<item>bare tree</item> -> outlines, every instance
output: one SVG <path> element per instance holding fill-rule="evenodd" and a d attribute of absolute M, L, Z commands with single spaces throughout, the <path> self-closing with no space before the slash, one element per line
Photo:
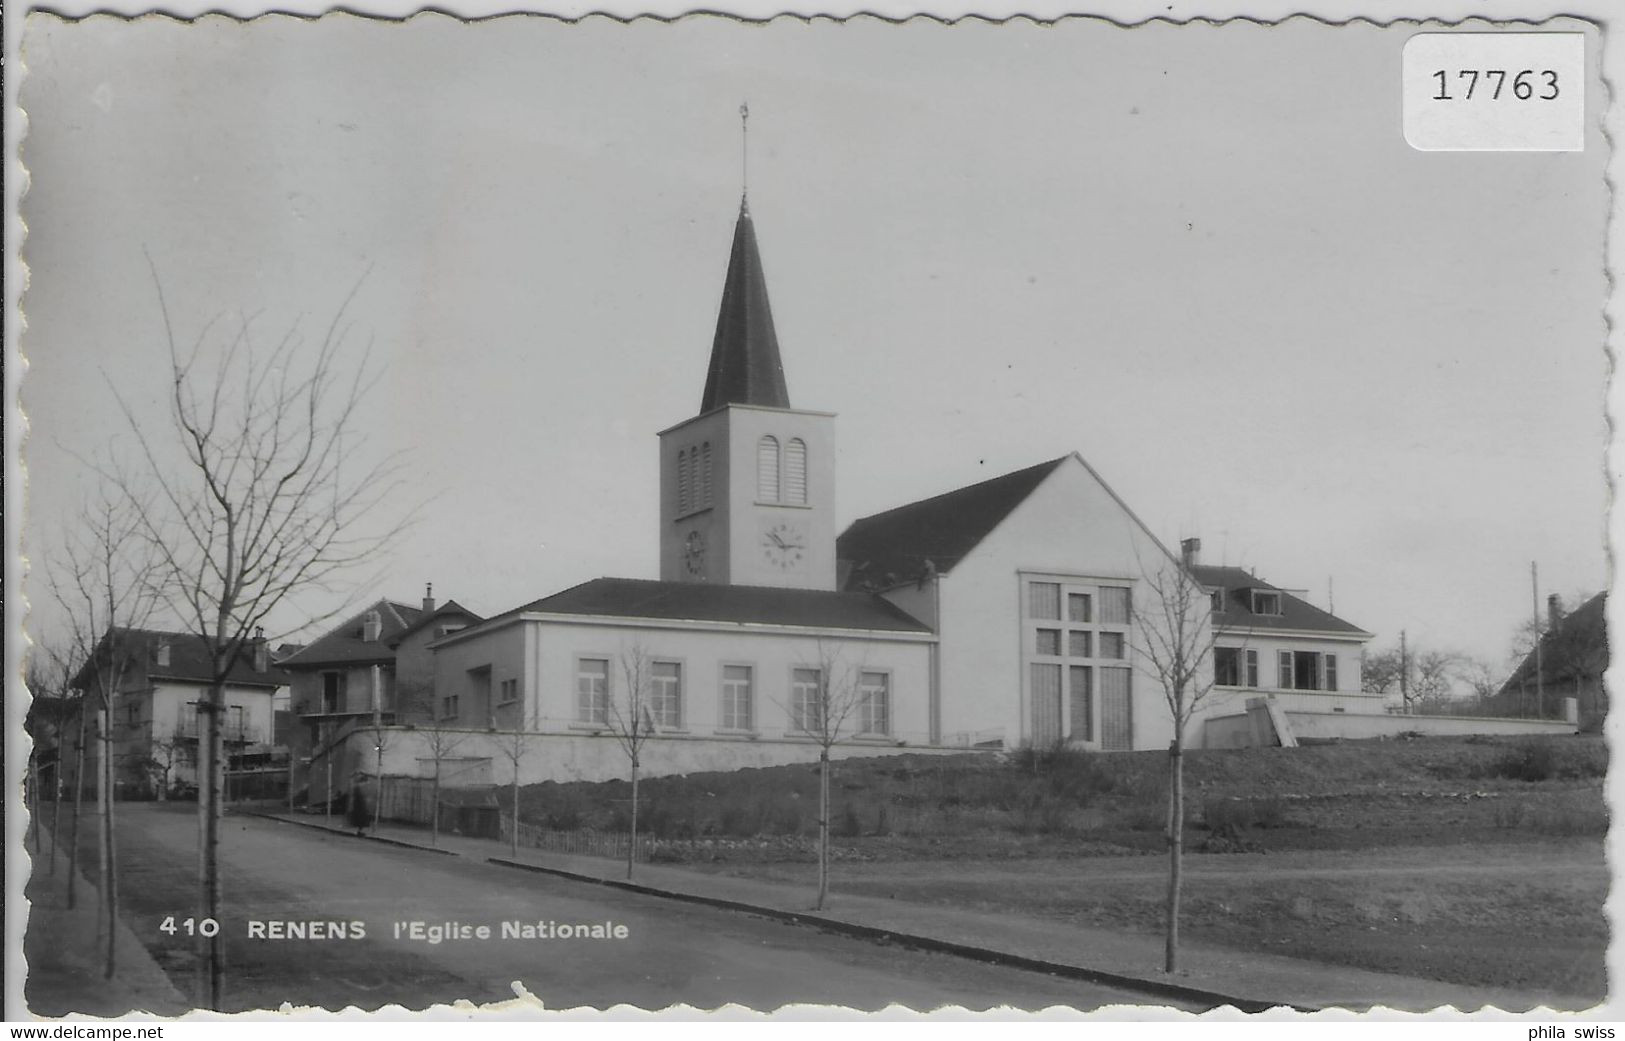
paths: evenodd
<path fill-rule="evenodd" d="M 1455 696 L 1468 664 L 1463 656 L 1448 651 L 1422 650 L 1407 645 L 1376 652 L 1362 652 L 1361 685 L 1364 692 L 1389 696 L 1398 695 L 1404 712 L 1410 714 L 1443 704 Z"/>
<path fill-rule="evenodd" d="M 170 607 L 206 645 L 212 673 L 200 714 L 200 916 L 220 920 L 222 895 L 219 856 L 224 768 L 223 722 L 226 679 L 255 632 L 281 604 L 301 592 L 321 588 L 365 562 L 399 533 L 407 520 L 380 516 L 397 485 L 396 457 L 361 463 L 360 408 L 373 381 L 365 354 L 351 367 L 346 360 L 349 331 L 347 311 L 360 285 L 351 291 L 318 341 L 307 347 L 297 321 L 265 346 L 253 318 L 242 316 L 228 329 L 220 320 L 208 322 L 187 349 L 179 343 L 156 271 L 154 275 L 169 364 L 168 416 L 162 423 L 141 417 L 117 387 L 113 389 L 145 465 L 138 477 L 116 481 L 139 510 L 143 537 L 159 554 Z M 205 1005 L 218 1010 L 221 1002 L 223 933 L 220 929 L 204 939 Z M 155 493 L 151 503 L 138 492 L 149 488 Z"/>
<path fill-rule="evenodd" d="M 654 718 L 650 705 L 654 663 L 641 643 L 635 642 L 621 650 L 618 658 L 622 680 L 622 693 L 618 695 L 611 689 L 606 675 L 606 688 L 602 693 L 602 706 L 595 704 L 587 706 L 589 717 L 600 718 L 609 728 L 630 764 L 631 798 L 627 860 L 627 879 L 633 878 L 637 838 L 640 766 L 643 747 L 655 731 Z"/>
<path fill-rule="evenodd" d="M 502 734 L 498 742 L 499 752 L 511 767 L 510 791 L 511 801 L 510 835 L 512 856 L 517 858 L 519 845 L 519 801 L 521 768 L 523 761 L 534 746 L 534 739 L 538 737 L 538 722 L 534 717 L 528 718 L 524 715 L 522 702 L 517 711 L 513 727 Z"/>
<path fill-rule="evenodd" d="M 106 943 L 104 975 L 110 979 L 115 971 L 118 902 L 115 791 L 115 738 L 112 725 L 114 700 L 146 649 L 144 636 L 136 631 L 146 625 L 156 604 L 155 580 L 159 577 L 160 560 L 140 538 L 144 502 L 140 498 L 103 496 L 81 510 L 82 525 L 65 533 L 59 557 L 46 563 L 46 583 L 62 612 L 69 645 L 61 663 L 75 662 L 79 670 L 72 683 L 85 693 L 80 699 L 80 734 L 83 747 L 86 708 L 95 707 L 98 772 L 100 897 Z M 75 840 L 77 836 L 78 799 L 76 794 Z"/>
<path fill-rule="evenodd" d="M 1170 559 L 1162 567 L 1141 570 L 1147 595 L 1132 598 L 1130 611 L 1135 633 L 1134 650 L 1160 681 L 1173 729 L 1169 750 L 1169 792 L 1166 838 L 1169 854 L 1169 872 L 1165 911 L 1165 973 L 1177 972 L 1182 871 L 1184 799 L 1183 784 L 1183 750 L 1188 724 L 1210 699 L 1215 683 L 1213 660 L 1218 630 L 1211 623 L 1211 600 L 1208 592 L 1189 570 Z"/>
<path fill-rule="evenodd" d="M 1400 681 L 1404 668 L 1402 655 L 1398 646 L 1381 651 L 1373 651 L 1363 647 L 1361 655 L 1361 688 L 1364 693 L 1391 696 L 1400 692 Z"/>
<path fill-rule="evenodd" d="M 73 667 L 57 650 L 37 645 L 29 657 L 25 681 L 31 696 L 26 725 L 37 753 L 42 744 L 52 753 L 49 788 L 52 795 L 52 817 L 49 829 L 51 840 L 48 871 L 54 876 L 61 836 L 60 827 L 61 800 L 67 735 L 80 711 L 72 685 Z M 72 894 L 73 882 L 70 875 L 69 890 Z"/>
<path fill-rule="evenodd" d="M 828 898 L 829 876 L 831 749 L 850 733 L 848 725 L 860 710 L 889 712 L 889 704 L 882 709 L 870 700 L 879 693 L 866 690 L 862 682 L 863 662 L 847 662 L 844 646 L 820 639 L 814 644 L 814 658 L 793 670 L 791 701 L 788 710 L 792 730 L 810 736 L 819 745 L 818 887 L 814 910 L 822 910 Z"/>
<path fill-rule="evenodd" d="M 438 845 L 439 829 L 439 799 L 443 774 L 443 763 L 454 756 L 464 740 L 465 735 L 451 728 L 449 717 L 443 717 L 432 690 L 419 695 L 422 720 L 416 725 L 423 738 L 424 746 L 432 763 L 432 777 L 430 815 L 431 819 L 431 845 Z"/>

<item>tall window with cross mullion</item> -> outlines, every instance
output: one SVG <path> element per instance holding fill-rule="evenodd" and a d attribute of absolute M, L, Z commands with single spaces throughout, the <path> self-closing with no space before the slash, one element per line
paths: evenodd
<path fill-rule="evenodd" d="M 1090 580 L 1058 576 L 1024 575 L 1022 627 L 1027 731 L 1022 737 L 1040 748 L 1068 742 L 1115 749 L 1132 746 L 1129 662 L 1132 610 L 1132 586 L 1128 581 Z"/>

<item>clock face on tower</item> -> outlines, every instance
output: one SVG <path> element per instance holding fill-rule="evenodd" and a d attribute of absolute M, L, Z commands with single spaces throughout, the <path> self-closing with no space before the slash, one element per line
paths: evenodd
<path fill-rule="evenodd" d="M 699 576 L 704 572 L 706 543 L 703 533 L 697 530 L 691 530 L 685 539 L 682 558 L 686 572 L 691 576 Z"/>
<path fill-rule="evenodd" d="M 760 544 L 764 560 L 771 566 L 783 571 L 799 570 L 806 566 L 808 545 L 805 529 L 796 523 L 788 521 L 777 521 L 764 526 Z"/>

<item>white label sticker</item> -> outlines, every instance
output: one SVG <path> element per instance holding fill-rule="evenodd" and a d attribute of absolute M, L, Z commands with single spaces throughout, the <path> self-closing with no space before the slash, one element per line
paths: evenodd
<path fill-rule="evenodd" d="M 1582 151 L 1584 147 L 1585 37 L 1580 33 L 1422 33 L 1409 38 L 1403 49 L 1403 125 L 1406 141 L 1417 150 Z"/>

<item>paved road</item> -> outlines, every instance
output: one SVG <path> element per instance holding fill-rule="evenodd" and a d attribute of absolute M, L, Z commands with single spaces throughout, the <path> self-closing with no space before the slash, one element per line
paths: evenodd
<path fill-rule="evenodd" d="M 397 1003 L 413 1008 L 464 998 L 477 1002 L 511 999 L 516 979 L 549 1008 L 627 1004 L 657 1008 L 680 1002 L 708 1009 L 732 1002 L 763 1009 L 802 1001 L 877 1010 L 895 1002 L 923 1010 L 950 1004 L 976 1009 L 1008 1005 L 1023 1009 L 1153 1002 L 1144 995 L 937 954 L 871 943 L 795 925 L 497 867 L 467 858 L 439 856 L 254 818 L 230 817 L 223 836 L 228 1009 L 277 1008 L 281 1003 L 372 1008 Z M 121 897 L 126 920 L 184 993 L 196 993 L 197 941 L 159 929 L 169 915 L 179 924 L 195 912 L 196 819 L 194 806 L 121 804 Z M 496 934 L 504 921 L 575 923 L 612 922 L 626 927 L 627 939 L 476 939 L 434 944 L 395 937 L 395 922 L 488 926 Z M 252 922 L 357 921 L 365 923 L 364 939 L 251 939 Z"/>

